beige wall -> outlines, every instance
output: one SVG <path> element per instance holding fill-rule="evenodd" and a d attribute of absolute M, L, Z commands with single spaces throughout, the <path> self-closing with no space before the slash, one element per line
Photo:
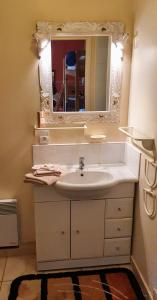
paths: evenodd
<path fill-rule="evenodd" d="M 151 137 L 154 137 L 157 143 L 157 2 L 154 0 L 135 0 L 135 29 L 136 37 L 134 41 L 133 60 L 132 70 L 131 91 L 129 114 L 129 125 L 134 126 L 142 132 Z M 137 197 L 135 215 L 135 219 L 133 257 L 151 291 L 153 287 L 157 287 L 157 217 L 153 220 L 149 219 L 144 210 L 143 201 L 143 187 L 147 187 L 144 176 L 144 158 L 142 159 L 141 170 L 139 192 Z"/>
<path fill-rule="evenodd" d="M 17 0 L 13 1 L 7 0 L 0 3 L 0 66 L 1 107 L 0 126 L 1 129 L 0 134 L 0 198 L 15 197 L 19 200 L 19 205 L 22 242 L 34 241 L 34 225 L 32 191 L 31 185 L 23 183 L 24 174 L 29 170 L 32 164 L 32 157 L 31 146 L 33 142 L 33 127 L 36 122 L 36 113 L 39 109 L 39 96 L 37 72 L 37 66 L 38 62 L 31 48 L 31 42 L 32 34 L 35 30 L 35 24 L 37 20 L 47 20 L 62 21 L 66 20 L 111 21 L 121 21 L 125 23 L 127 32 L 132 32 L 132 14 L 130 0 L 85 0 L 78 0 L 80 1 L 68 0 L 53 1 L 47 0 L 29 0 L 25 1 Z M 121 123 L 126 123 L 127 119 L 127 110 L 129 90 L 130 58 L 130 47 L 128 46 L 124 61 L 125 67 L 123 81 L 123 89 L 122 104 L 124 108 L 121 114 Z M 114 138 L 117 134 L 117 127 L 111 127 L 110 131 Z"/>

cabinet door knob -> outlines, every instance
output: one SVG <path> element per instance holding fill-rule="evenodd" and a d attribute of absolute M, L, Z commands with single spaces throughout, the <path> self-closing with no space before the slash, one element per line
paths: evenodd
<path fill-rule="evenodd" d="M 61 231 L 61 234 L 64 235 L 65 233 L 65 231 Z"/>
<path fill-rule="evenodd" d="M 120 247 L 117 246 L 116 249 L 118 252 L 120 249 Z"/>
<path fill-rule="evenodd" d="M 76 234 L 79 234 L 81 232 L 78 230 L 76 230 Z"/>
<path fill-rule="evenodd" d="M 117 227 L 117 231 L 121 231 L 121 228 L 119 227 Z"/>
<path fill-rule="evenodd" d="M 121 211 L 121 208 L 119 206 L 118 211 Z"/>

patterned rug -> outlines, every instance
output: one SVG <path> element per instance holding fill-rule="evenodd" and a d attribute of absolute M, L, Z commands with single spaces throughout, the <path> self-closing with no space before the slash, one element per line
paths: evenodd
<path fill-rule="evenodd" d="M 87 271 L 70 272 L 53 274 L 49 274 L 27 275 L 19 277 L 14 280 L 11 285 L 10 294 L 8 300 L 143 300 L 145 299 L 137 282 L 133 274 L 130 270 L 123 268 L 113 268 L 110 269 Z"/>

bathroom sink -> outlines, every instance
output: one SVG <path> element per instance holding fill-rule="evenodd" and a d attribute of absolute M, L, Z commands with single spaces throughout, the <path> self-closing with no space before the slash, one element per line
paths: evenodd
<path fill-rule="evenodd" d="M 72 198 L 77 199 L 81 196 L 87 198 L 87 197 L 91 198 L 91 196 L 98 197 L 100 197 L 104 189 L 108 188 L 114 185 L 115 185 L 116 182 L 112 174 L 106 171 L 92 170 L 83 171 L 82 174 L 79 169 L 76 171 L 70 172 L 63 176 L 56 182 L 55 187 L 58 191 L 60 193 L 65 196 Z"/>

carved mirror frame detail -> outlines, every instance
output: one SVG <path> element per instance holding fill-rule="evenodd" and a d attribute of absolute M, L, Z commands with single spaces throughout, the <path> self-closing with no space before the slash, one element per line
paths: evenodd
<path fill-rule="evenodd" d="M 124 24 L 120 22 L 104 22 L 100 23 L 96 22 L 66 22 L 62 23 L 50 22 L 37 22 L 36 31 L 33 35 L 36 42 L 38 52 L 39 64 L 39 74 L 40 96 L 40 108 L 44 115 L 45 120 L 45 124 L 67 123 L 76 122 L 93 122 L 114 123 L 118 123 L 120 116 L 120 105 L 121 89 L 122 75 L 121 73 L 122 67 L 116 66 L 115 61 L 112 54 L 112 46 L 116 49 L 120 43 L 123 49 L 125 42 L 127 38 L 127 34 L 124 31 Z M 76 36 L 97 36 L 111 36 L 111 61 L 110 88 L 109 111 L 101 111 L 92 112 L 94 111 L 80 112 L 53 112 L 52 103 L 53 103 L 52 86 L 52 79 L 51 56 L 51 41 L 53 37 Z M 122 60 L 122 56 L 120 59 Z"/>

